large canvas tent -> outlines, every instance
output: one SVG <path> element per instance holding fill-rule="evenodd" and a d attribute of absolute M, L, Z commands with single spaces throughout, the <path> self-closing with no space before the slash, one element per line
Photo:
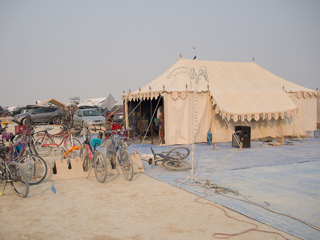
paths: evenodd
<path fill-rule="evenodd" d="M 104 102 L 106 98 L 94 98 L 92 99 L 87 99 L 87 100 L 83 102 L 78 104 L 79 108 L 81 106 L 100 106 L 100 104 Z"/>
<path fill-rule="evenodd" d="M 112 107 L 116 102 L 113 96 L 111 95 L 113 94 L 109 94 L 107 98 L 101 103 L 99 107 L 104 108 L 110 110 Z"/>
<path fill-rule="evenodd" d="M 165 143 L 169 145 L 174 144 L 190 144 L 193 138 L 192 131 L 195 131 L 195 142 L 206 142 L 208 129 L 212 131 L 212 141 L 217 142 L 231 141 L 235 125 L 250 125 L 253 139 L 269 136 L 286 135 L 303 135 L 308 130 L 316 130 L 317 118 L 317 100 L 318 92 L 303 87 L 285 80 L 269 72 L 253 62 L 220 62 L 180 59 L 160 76 L 137 91 L 122 95 L 125 102 L 127 123 L 129 122 L 128 111 L 128 102 L 139 102 L 163 98 Z"/>

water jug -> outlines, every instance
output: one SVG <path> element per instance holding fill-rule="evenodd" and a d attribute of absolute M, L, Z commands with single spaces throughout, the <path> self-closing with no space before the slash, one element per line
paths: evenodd
<path fill-rule="evenodd" d="M 207 134 L 207 144 L 210 145 L 211 145 L 212 141 L 212 134 L 210 130 L 209 130 Z"/>

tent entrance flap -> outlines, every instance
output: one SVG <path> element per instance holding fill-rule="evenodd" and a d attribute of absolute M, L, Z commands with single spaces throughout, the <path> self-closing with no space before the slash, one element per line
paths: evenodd
<path fill-rule="evenodd" d="M 184 99 L 180 98 L 172 98 L 172 95 L 169 93 L 164 93 L 164 112 L 165 120 L 164 118 L 165 126 L 165 145 L 182 144 L 192 144 L 193 115 L 193 102 L 194 94 L 189 92 Z M 204 93 L 198 93 L 197 97 L 198 99 L 196 107 L 197 112 L 196 116 L 197 116 L 195 123 L 197 125 L 197 129 L 195 137 L 195 142 L 206 142 L 207 137 L 207 133 L 209 129 L 212 115 L 212 110 L 210 97 L 208 92 Z"/>

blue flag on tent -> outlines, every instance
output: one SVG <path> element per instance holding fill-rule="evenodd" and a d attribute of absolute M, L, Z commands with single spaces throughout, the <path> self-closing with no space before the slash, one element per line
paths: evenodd
<path fill-rule="evenodd" d="M 194 56 L 193 60 L 197 59 L 196 58 L 196 56 Z"/>

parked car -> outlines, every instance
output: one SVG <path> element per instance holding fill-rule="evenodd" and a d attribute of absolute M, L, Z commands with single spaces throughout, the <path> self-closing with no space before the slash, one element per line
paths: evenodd
<path fill-rule="evenodd" d="M 123 112 L 119 113 L 118 113 L 114 115 L 113 121 L 122 126 L 124 125 L 124 116 Z"/>
<path fill-rule="evenodd" d="M 24 109 L 25 110 L 37 109 L 41 107 L 40 106 L 34 105 L 28 105 L 24 107 L 21 107 L 17 108 L 10 112 L 10 115 L 14 117 L 16 115 L 23 113 Z"/>
<path fill-rule="evenodd" d="M 107 117 L 109 112 L 111 112 L 107 109 L 106 109 L 100 114 L 106 118 Z"/>
<path fill-rule="evenodd" d="M 32 109 L 26 113 L 20 114 L 15 115 L 12 121 L 20 125 L 25 125 L 26 121 L 26 116 L 29 115 L 32 123 L 47 123 L 60 124 L 59 112 L 58 108 L 54 107 L 41 107 L 36 109 Z"/>
<path fill-rule="evenodd" d="M 73 117 L 73 123 L 75 127 L 77 126 L 86 127 L 99 126 L 103 126 L 105 123 L 105 117 L 101 115 L 101 113 L 95 109 L 91 108 L 93 109 L 78 109 L 75 113 Z"/>

